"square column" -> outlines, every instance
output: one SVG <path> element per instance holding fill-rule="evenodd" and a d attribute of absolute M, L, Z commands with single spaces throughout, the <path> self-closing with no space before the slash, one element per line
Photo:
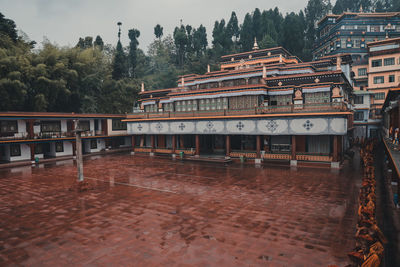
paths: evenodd
<path fill-rule="evenodd" d="M 154 156 L 155 142 L 155 136 L 153 135 L 151 135 L 151 149 L 150 156 Z"/>
<path fill-rule="evenodd" d="M 198 134 L 196 134 L 195 137 L 196 148 L 195 149 L 195 155 L 198 156 L 200 155 L 200 139 Z"/>
<path fill-rule="evenodd" d="M 36 144 L 32 143 L 28 146 L 30 146 L 30 152 L 31 162 L 34 163 L 35 159 L 35 145 Z"/>
<path fill-rule="evenodd" d="M 180 140 L 180 146 L 179 144 L 180 149 L 184 149 L 184 140 L 183 135 L 180 135 L 180 136 L 179 140 L 180 138 L 179 142 Z"/>
<path fill-rule="evenodd" d="M 290 164 L 292 166 L 297 166 L 296 151 L 296 136 L 294 135 L 292 135 L 291 153 L 291 157 Z"/>
<path fill-rule="evenodd" d="M 135 144 L 136 138 L 135 140 L 135 135 L 132 135 L 131 139 L 132 141 L 131 142 L 132 146 L 131 155 L 134 155 L 135 151 Z"/>
<path fill-rule="evenodd" d="M 338 160 L 338 137 L 339 136 L 335 135 L 333 137 L 333 159 L 332 157 L 333 162 L 337 162 Z"/>
<path fill-rule="evenodd" d="M 229 157 L 231 152 L 231 142 L 230 135 L 226 135 L 226 156 Z"/>
<path fill-rule="evenodd" d="M 27 128 L 28 134 L 28 138 L 30 139 L 34 139 L 34 120 L 30 119 L 28 122 L 28 130 Z"/>
<path fill-rule="evenodd" d="M 175 154 L 176 146 L 176 135 L 172 135 L 172 154 Z"/>

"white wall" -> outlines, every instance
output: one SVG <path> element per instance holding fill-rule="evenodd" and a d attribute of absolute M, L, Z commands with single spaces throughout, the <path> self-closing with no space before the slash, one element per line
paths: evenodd
<path fill-rule="evenodd" d="M 56 156 L 64 156 L 73 155 L 73 147 L 71 142 L 69 141 L 65 141 L 63 142 L 64 144 L 64 151 L 62 152 L 58 152 L 57 151 Z M 55 149 L 55 146 L 54 147 Z"/>
<path fill-rule="evenodd" d="M 56 149 L 55 142 L 50 142 L 50 152 L 47 152 L 46 155 L 53 157 L 65 156 L 72 155 L 73 155 L 73 147 L 71 142 L 69 141 L 64 141 L 63 144 L 64 151 L 62 152 L 56 152 Z"/>
<path fill-rule="evenodd" d="M 11 157 L 11 155 L 9 159 L 12 163 L 13 161 L 30 160 L 30 146 L 26 144 L 20 144 L 21 155 L 19 156 Z M 10 152 L 8 149 L 8 153 Z"/>
<path fill-rule="evenodd" d="M 86 139 L 84 140 L 83 141 L 84 151 L 88 153 L 99 152 L 105 149 L 105 140 L 103 139 L 98 139 L 96 140 L 97 144 L 97 148 L 95 149 L 91 149 L 91 140 L 94 140 L 92 139 Z"/>
<path fill-rule="evenodd" d="M 127 130 L 115 131 L 112 130 L 112 119 L 107 119 L 107 123 L 108 135 L 120 135 L 127 134 Z"/>
<path fill-rule="evenodd" d="M 67 132 L 67 120 L 61 120 L 61 132 Z"/>
<path fill-rule="evenodd" d="M 18 126 L 18 132 L 21 133 L 25 133 L 27 132 L 26 125 L 26 121 L 24 120 L 17 120 Z"/>

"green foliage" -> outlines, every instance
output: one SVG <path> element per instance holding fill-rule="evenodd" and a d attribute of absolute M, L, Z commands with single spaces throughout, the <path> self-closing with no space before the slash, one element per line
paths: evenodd
<path fill-rule="evenodd" d="M 162 28 L 160 24 L 157 24 L 154 29 L 154 33 L 157 39 L 158 38 L 160 41 L 161 39 L 161 38 L 163 35 L 163 26 Z"/>
<path fill-rule="evenodd" d="M 129 77 L 137 77 L 136 73 L 137 59 L 137 47 L 139 43 L 137 38 L 140 36 L 140 31 L 136 29 L 133 29 L 129 30 L 128 34 L 130 41 L 128 59 L 128 71 Z"/>
<path fill-rule="evenodd" d="M 127 76 L 127 63 L 126 56 L 123 50 L 122 45 L 120 41 L 118 41 L 114 58 L 113 65 L 112 78 L 116 80 L 122 79 L 123 78 Z"/>

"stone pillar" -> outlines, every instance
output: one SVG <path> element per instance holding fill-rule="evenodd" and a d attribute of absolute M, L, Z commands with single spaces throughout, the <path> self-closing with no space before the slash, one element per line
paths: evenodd
<path fill-rule="evenodd" d="M 76 141 L 72 141 L 73 151 L 73 156 L 76 156 Z"/>
<path fill-rule="evenodd" d="M 35 145 L 34 143 L 30 143 L 30 152 L 31 162 L 34 163 L 35 161 Z"/>
<path fill-rule="evenodd" d="M 195 137 L 196 148 L 195 149 L 195 155 L 198 156 L 200 155 L 200 138 L 198 134 L 196 134 Z"/>
<path fill-rule="evenodd" d="M 226 135 L 226 156 L 229 157 L 230 157 L 231 149 L 231 142 L 230 135 Z"/>
<path fill-rule="evenodd" d="M 134 155 L 135 151 L 136 140 L 135 139 L 135 135 L 132 135 L 131 140 L 132 140 L 131 143 L 132 146 L 131 155 Z"/>
<path fill-rule="evenodd" d="M 83 171 L 83 164 L 82 147 L 81 134 L 80 132 L 76 132 L 76 157 L 77 161 L 78 177 L 78 182 L 82 182 L 84 180 Z"/>
<path fill-rule="evenodd" d="M 296 151 L 296 136 L 294 135 L 292 135 L 292 142 L 291 147 L 292 145 L 291 152 L 291 156 L 290 165 L 293 166 L 297 166 Z"/>

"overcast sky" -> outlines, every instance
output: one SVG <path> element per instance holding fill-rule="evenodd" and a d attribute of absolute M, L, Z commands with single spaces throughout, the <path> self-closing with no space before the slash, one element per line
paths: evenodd
<path fill-rule="evenodd" d="M 95 38 L 98 34 L 102 37 L 104 42 L 115 45 L 117 41 L 118 21 L 122 21 L 122 42 L 125 47 L 130 42 L 127 35 L 128 29 L 135 28 L 140 29 L 139 47 L 147 52 L 147 47 L 154 39 L 154 27 L 157 23 L 164 27 L 164 36 L 172 33 L 175 26 L 180 25 L 181 18 L 185 25 L 189 24 L 197 28 L 201 23 L 206 27 L 208 41 L 211 41 L 214 22 L 223 18 L 228 22 L 232 10 L 236 13 L 241 24 L 245 14 L 252 11 L 257 7 L 261 10 L 278 7 L 283 14 L 293 11 L 297 12 L 306 6 L 307 0 L 191 0 L 53 0 L 0 0 L 0 11 L 6 17 L 15 21 L 18 28 L 26 33 L 33 40 L 40 44 L 45 36 L 53 43 L 63 46 L 74 46 L 80 37 L 91 36 Z"/>

